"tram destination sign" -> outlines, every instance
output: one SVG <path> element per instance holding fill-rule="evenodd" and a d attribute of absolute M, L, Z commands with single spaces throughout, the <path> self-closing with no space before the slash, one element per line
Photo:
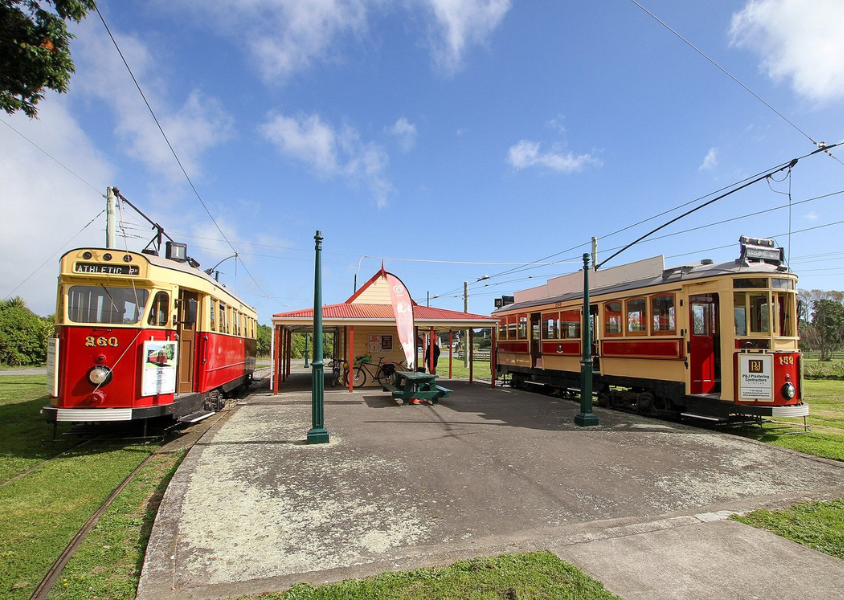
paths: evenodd
<path fill-rule="evenodd" d="M 74 272 L 79 273 L 95 274 L 118 275 L 129 275 L 131 276 L 139 274 L 139 266 L 135 265 L 105 264 L 90 263 L 76 262 L 74 268 Z"/>

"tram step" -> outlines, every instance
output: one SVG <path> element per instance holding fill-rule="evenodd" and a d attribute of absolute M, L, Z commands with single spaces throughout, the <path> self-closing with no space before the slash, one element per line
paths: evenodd
<path fill-rule="evenodd" d="M 705 420 L 715 422 L 728 422 L 729 419 L 705 415 L 701 415 L 692 413 L 681 413 L 681 416 L 684 417 Z"/>
<path fill-rule="evenodd" d="M 201 421 L 215 414 L 215 411 L 207 411 L 201 410 L 185 415 L 178 419 L 179 422 L 186 423 L 196 423 Z"/>

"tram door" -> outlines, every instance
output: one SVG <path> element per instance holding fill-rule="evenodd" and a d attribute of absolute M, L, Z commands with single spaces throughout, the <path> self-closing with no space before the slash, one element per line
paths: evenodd
<path fill-rule="evenodd" d="M 541 333 L 541 313 L 532 313 L 530 317 L 530 345 L 531 367 L 534 368 L 542 368 L 541 341 L 540 337 Z"/>
<path fill-rule="evenodd" d="M 719 369 L 718 318 L 718 298 L 716 294 L 692 296 L 689 298 L 690 324 L 689 362 L 690 366 L 690 394 L 708 394 L 720 391 L 719 386 L 720 375 Z"/>
<path fill-rule="evenodd" d="M 196 335 L 198 315 L 198 293 L 186 290 L 182 290 L 180 294 L 179 321 L 177 329 L 179 338 L 178 384 L 177 393 L 185 393 L 193 391 L 194 369 L 194 357 L 196 345 Z"/>

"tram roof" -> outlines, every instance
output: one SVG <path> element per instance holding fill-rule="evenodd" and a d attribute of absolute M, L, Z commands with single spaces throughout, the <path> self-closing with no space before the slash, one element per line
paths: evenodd
<path fill-rule="evenodd" d="M 626 281 L 615 282 L 607 285 L 590 285 L 590 296 L 600 296 L 627 291 L 726 275 L 751 274 L 764 275 L 794 275 L 794 273 L 784 265 L 777 265 L 764 262 L 749 262 L 742 259 L 720 263 L 714 263 L 705 261 L 664 269 L 659 274 L 646 276 Z M 563 302 L 583 298 L 583 269 L 566 276 L 572 282 L 579 280 L 580 288 L 554 295 L 536 297 L 506 305 L 493 311 L 493 315 L 504 312 L 510 312 L 558 302 Z M 534 292 L 543 286 L 529 290 Z M 590 277 L 596 272 L 590 270 Z M 662 259 L 662 257 L 656 257 L 652 260 Z"/>

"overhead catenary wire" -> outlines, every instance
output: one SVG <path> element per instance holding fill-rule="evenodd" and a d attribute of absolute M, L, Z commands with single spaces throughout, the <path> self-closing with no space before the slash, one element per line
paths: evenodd
<path fill-rule="evenodd" d="M 211 213 L 183 165 L 178 155 L 162 127 L 156 115 L 112 33 L 98 7 L 94 7 L 107 33 L 119 55 L 155 123 L 195 196 L 199 201 L 208 216 L 220 234 L 234 253 L 236 250 L 229 240 L 216 220 Z M 269 297 L 254 278 L 245 263 L 243 267 L 257 288 L 267 297 Z"/>

